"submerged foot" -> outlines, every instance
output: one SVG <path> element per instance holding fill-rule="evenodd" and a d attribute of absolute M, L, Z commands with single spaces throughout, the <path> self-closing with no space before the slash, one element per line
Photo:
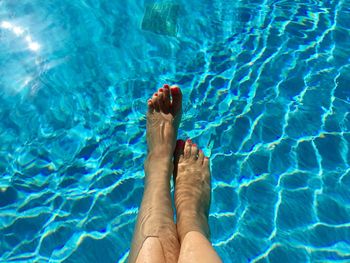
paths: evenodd
<path fill-rule="evenodd" d="M 185 142 L 178 141 L 175 152 L 174 164 L 175 195 L 175 201 L 177 220 L 177 231 L 181 242 L 189 231 L 196 231 L 201 233 L 209 239 L 209 234 L 208 217 L 210 202 L 210 180 L 209 159 L 205 157 L 203 151 L 198 149 L 196 144 L 193 144 L 189 139 Z"/>
<path fill-rule="evenodd" d="M 172 158 L 173 152 L 174 152 L 177 134 L 182 112 L 182 94 L 180 88 L 176 86 L 171 87 L 166 84 L 156 92 L 151 99 L 148 100 L 147 127 L 147 141 L 149 154 L 154 154 L 158 156 L 167 157 Z"/>

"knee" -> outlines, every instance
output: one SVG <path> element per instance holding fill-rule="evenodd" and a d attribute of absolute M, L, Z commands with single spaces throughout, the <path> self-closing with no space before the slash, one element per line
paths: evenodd
<path fill-rule="evenodd" d="M 164 263 L 165 259 L 163 249 L 160 241 L 158 237 L 147 237 L 144 241 L 142 245 L 141 249 L 137 258 L 136 263 L 152 263 L 150 262 L 159 263 Z"/>

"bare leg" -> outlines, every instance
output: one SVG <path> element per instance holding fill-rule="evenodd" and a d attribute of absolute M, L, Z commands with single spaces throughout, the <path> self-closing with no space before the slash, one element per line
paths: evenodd
<path fill-rule="evenodd" d="M 179 253 L 179 242 L 175 224 L 173 218 L 173 211 L 171 203 L 170 188 L 170 178 L 173 171 L 173 165 L 172 158 L 175 146 L 177 132 L 181 116 L 182 93 L 178 87 L 171 87 L 164 85 L 148 102 L 147 127 L 147 134 L 148 154 L 145 163 L 145 186 L 144 193 L 135 229 L 129 259 L 130 263 L 139 262 L 177 262 Z"/>
<path fill-rule="evenodd" d="M 175 179 L 175 202 L 177 217 L 177 230 L 181 246 L 179 258 L 178 262 L 183 263 L 197 262 L 210 263 L 222 262 L 209 241 L 209 232 L 208 217 L 210 202 L 210 178 L 209 159 L 205 157 L 202 151 L 197 149 L 199 148 L 189 140 L 188 139 L 183 147 L 179 141 L 175 151 L 175 157 L 174 161 L 175 165 L 174 173 Z"/>

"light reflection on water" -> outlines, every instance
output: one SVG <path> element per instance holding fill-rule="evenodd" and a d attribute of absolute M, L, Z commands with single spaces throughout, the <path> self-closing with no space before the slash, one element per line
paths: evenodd
<path fill-rule="evenodd" d="M 36 81 L 42 70 L 40 51 L 42 51 L 43 47 L 34 37 L 30 32 L 30 29 L 9 20 L 4 20 L 0 22 L 0 33 L 2 33 L 2 37 L 0 40 L 2 47 L 0 50 L 1 56 L 4 60 L 2 67 L 1 81 L 2 91 L 8 94 L 18 94 L 25 90 L 28 90 L 29 94 L 35 94 L 38 85 Z"/>
<path fill-rule="evenodd" d="M 17 26 L 8 21 L 5 20 L 1 22 L 1 28 L 5 29 L 11 32 L 17 36 L 19 37 L 23 35 L 24 35 L 22 41 L 24 40 L 31 51 L 38 52 L 41 47 L 39 43 L 32 39 L 32 37 L 25 29 L 20 26 Z"/>

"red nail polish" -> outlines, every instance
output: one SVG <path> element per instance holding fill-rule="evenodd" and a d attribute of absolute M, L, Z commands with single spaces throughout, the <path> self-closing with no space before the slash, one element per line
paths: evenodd
<path fill-rule="evenodd" d="M 192 144 L 192 146 L 197 147 L 197 145 L 196 144 Z"/>
<path fill-rule="evenodd" d="M 182 140 L 178 140 L 177 143 L 177 147 L 182 148 L 184 147 L 185 142 Z"/>
<path fill-rule="evenodd" d="M 164 83 L 163 88 L 169 89 L 171 87 L 167 84 L 165 84 Z"/>
<path fill-rule="evenodd" d="M 175 87 L 173 88 L 172 89 L 172 93 L 176 95 L 180 94 L 180 91 L 179 87 Z"/>
<path fill-rule="evenodd" d="M 156 94 L 155 92 L 154 96 L 158 96 L 157 92 Z"/>
<path fill-rule="evenodd" d="M 159 92 L 163 92 L 163 88 L 161 88 L 160 87 Z"/>

